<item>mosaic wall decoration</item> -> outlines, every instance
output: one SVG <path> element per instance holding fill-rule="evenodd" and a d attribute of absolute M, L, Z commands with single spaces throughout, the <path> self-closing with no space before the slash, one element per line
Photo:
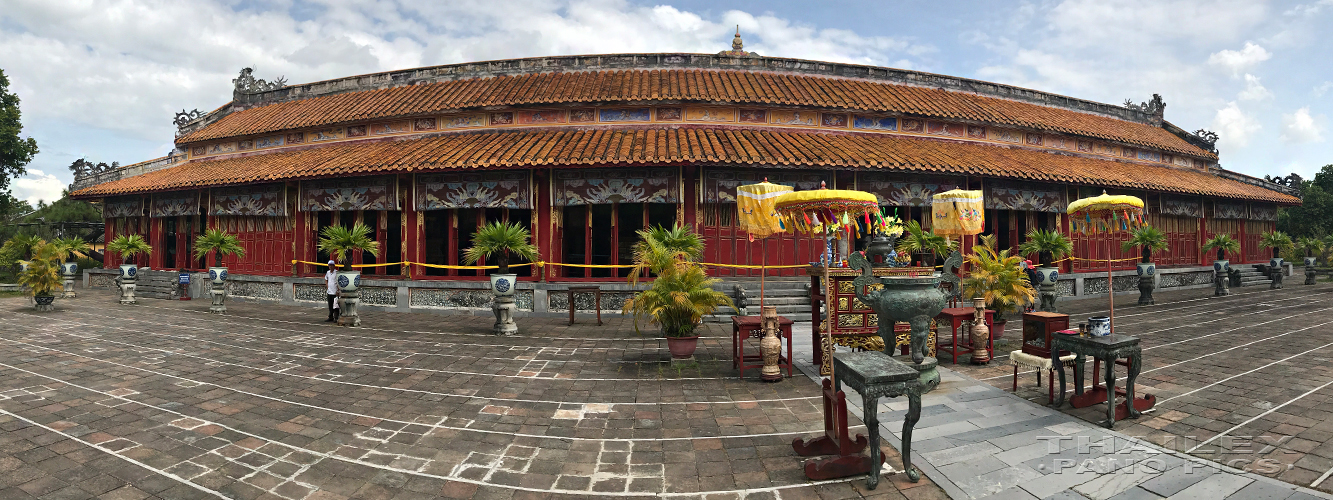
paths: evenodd
<path fill-rule="evenodd" d="M 1160 152 L 1144 150 L 1137 150 L 1138 159 L 1143 160 L 1158 162 L 1162 162 L 1162 156 Z"/>
<path fill-rule="evenodd" d="M 960 183 L 948 179 L 932 178 L 907 179 L 900 175 L 892 175 L 883 173 L 870 172 L 857 174 L 857 190 L 874 193 L 879 199 L 880 205 L 887 206 L 930 206 L 934 194 L 958 188 Z"/>
<path fill-rule="evenodd" d="M 242 140 L 238 142 L 238 150 L 243 151 L 250 150 L 254 148 L 254 140 Z"/>
<path fill-rule="evenodd" d="M 440 120 L 440 128 L 445 129 L 467 128 L 484 126 L 486 123 L 486 116 L 483 114 L 470 114 L 468 115 L 458 115 L 445 117 Z"/>
<path fill-rule="evenodd" d="M 210 190 L 208 210 L 208 215 L 263 216 L 286 216 L 286 191 L 283 184 L 260 185 L 230 188 L 214 188 Z"/>
<path fill-rule="evenodd" d="M 841 114 L 823 113 L 821 116 L 821 126 L 825 127 L 844 128 L 847 126 L 847 115 Z"/>
<path fill-rule="evenodd" d="M 401 133 L 410 131 L 411 123 L 404 121 L 399 122 L 371 124 L 370 129 L 372 135 L 381 135 Z"/>
<path fill-rule="evenodd" d="M 924 123 L 922 120 L 912 119 L 904 119 L 902 122 L 902 131 L 907 132 L 914 132 L 919 133 L 924 132 Z"/>
<path fill-rule="evenodd" d="M 416 175 L 415 206 L 418 210 L 431 210 L 457 208 L 506 208 L 525 209 L 532 208 L 529 173 L 528 169 L 514 171 L 486 171 L 454 172 L 431 174 L 420 174 Z"/>
<path fill-rule="evenodd" d="M 1250 205 L 1250 219 L 1254 220 L 1273 221 L 1277 220 L 1277 206 L 1272 204 L 1263 204 L 1255 203 Z"/>
<path fill-rule="evenodd" d="M 264 137 L 256 139 L 254 145 L 257 148 L 273 147 L 285 145 L 285 137 L 281 135 L 276 136 Z"/>
<path fill-rule="evenodd" d="M 942 135 L 956 137 L 963 137 L 966 131 L 964 125 L 942 122 L 927 122 L 927 133 L 937 135 Z"/>
<path fill-rule="evenodd" d="M 385 287 L 363 286 L 358 288 L 361 304 L 390 307 L 396 306 L 397 294 L 397 287 Z"/>
<path fill-rule="evenodd" d="M 144 202 L 142 197 L 134 196 L 133 197 L 113 198 L 106 199 L 103 204 L 103 218 L 128 217 L 137 217 L 143 215 Z"/>
<path fill-rule="evenodd" d="M 448 308 L 489 309 L 493 300 L 493 295 L 489 290 L 481 289 L 448 289 L 426 288 L 409 288 L 409 307 L 414 308 L 439 309 Z M 533 290 L 517 290 L 514 296 L 516 308 L 525 311 L 532 311 L 534 302 Z"/>
<path fill-rule="evenodd" d="M 1041 134 L 1031 133 L 1026 133 L 1025 136 L 1025 143 L 1029 145 L 1037 146 L 1041 146 L 1043 143 L 1043 137 Z"/>
<path fill-rule="evenodd" d="M 744 123 L 767 123 L 767 111 L 763 109 L 740 109 L 738 121 Z"/>
<path fill-rule="evenodd" d="M 1248 218 L 1248 211 L 1245 203 L 1241 202 L 1233 203 L 1214 201 L 1214 210 L 1212 218 L 1219 219 L 1244 219 Z"/>
<path fill-rule="evenodd" d="M 299 211 L 385 210 L 396 210 L 400 208 L 397 191 L 397 178 L 393 176 L 377 177 L 349 178 L 311 181 L 302 181 L 298 206 Z"/>
<path fill-rule="evenodd" d="M 292 133 L 286 134 L 286 140 L 287 144 L 292 145 L 300 144 L 304 142 L 305 133 L 301 132 Z"/>
<path fill-rule="evenodd" d="M 974 139 L 987 139 L 987 131 L 986 127 L 982 126 L 969 125 L 967 128 L 967 134 L 969 138 Z"/>
<path fill-rule="evenodd" d="M 582 108 L 578 109 L 574 109 L 570 111 L 570 122 L 577 123 L 584 123 L 595 122 L 596 118 L 596 110 L 592 108 Z"/>
<path fill-rule="evenodd" d="M 514 123 L 514 113 L 510 112 L 503 112 L 499 113 L 490 113 L 490 120 L 492 125 L 508 125 Z"/>
<path fill-rule="evenodd" d="M 650 108 L 644 107 L 642 108 L 617 108 L 601 109 L 599 115 L 599 121 L 604 122 L 651 121 L 651 113 Z"/>
<path fill-rule="evenodd" d="M 436 122 L 435 118 L 419 118 L 413 121 L 413 130 L 418 131 L 431 131 L 436 129 Z"/>
<path fill-rule="evenodd" d="M 1047 212 L 1064 212 L 1067 207 L 1067 198 L 1065 190 L 1061 186 L 1032 183 L 1009 183 L 997 181 L 989 184 L 985 199 L 985 206 L 989 209 L 1000 209 Z"/>
<path fill-rule="evenodd" d="M 662 121 L 681 121 L 683 118 L 683 108 L 671 107 L 669 108 L 657 108 L 657 120 Z"/>
<path fill-rule="evenodd" d="M 340 139 L 344 138 L 344 129 L 327 129 L 325 130 L 320 130 L 309 133 L 309 140 L 312 142 L 320 142 Z"/>
<path fill-rule="evenodd" d="M 809 111 L 791 110 L 774 110 L 769 112 L 769 119 L 772 124 L 786 125 L 815 126 L 818 118 L 818 113 Z"/>
<path fill-rule="evenodd" d="M 713 122 L 731 122 L 735 121 L 735 111 L 731 108 L 717 108 L 691 107 L 685 109 L 685 120 L 690 121 Z"/>
<path fill-rule="evenodd" d="M 268 300 L 281 300 L 282 296 L 282 287 L 283 283 L 277 282 L 228 280 L 225 284 L 228 295 Z"/>
<path fill-rule="evenodd" d="M 363 125 L 357 125 L 348 127 L 346 133 L 346 137 L 351 138 L 364 137 L 368 135 L 367 126 Z"/>
<path fill-rule="evenodd" d="M 207 148 L 202 146 L 198 146 L 191 149 L 191 156 L 201 156 L 206 154 Z"/>
<path fill-rule="evenodd" d="M 858 115 L 853 115 L 852 122 L 852 128 L 856 129 L 893 131 L 897 129 L 898 122 L 896 118 L 890 117 L 878 117 Z"/>
<path fill-rule="evenodd" d="M 566 115 L 564 110 L 526 110 L 517 112 L 516 116 L 518 124 L 525 125 L 555 124 L 566 122 Z"/>
<path fill-rule="evenodd" d="M 1165 196 L 1161 196 L 1160 213 L 1167 215 L 1173 215 L 1199 218 L 1203 216 L 1202 206 L 1199 198 L 1180 198 Z"/>
<path fill-rule="evenodd" d="M 327 297 L 327 291 L 324 285 L 308 284 L 298 284 L 293 284 L 294 298 L 296 301 L 317 302 L 326 303 Z"/>
<path fill-rule="evenodd" d="M 200 213 L 198 192 L 176 192 L 178 193 L 157 194 L 153 195 L 149 212 L 150 217 L 194 216 Z"/>
<path fill-rule="evenodd" d="M 703 188 L 701 194 L 704 203 L 736 203 L 735 194 L 737 186 L 762 182 L 766 177 L 770 183 L 792 186 L 796 191 L 818 189 L 823 181 L 831 189 L 833 180 L 831 171 L 802 171 L 774 170 L 770 171 L 742 169 L 705 169 L 703 175 Z"/>
<path fill-rule="evenodd" d="M 677 203 L 679 199 L 677 168 L 653 168 L 649 169 L 564 169 L 555 171 L 553 180 L 554 204 L 558 206 L 587 205 L 618 202 Z"/>
<path fill-rule="evenodd" d="M 236 144 L 231 142 L 213 144 L 208 147 L 207 154 L 219 154 L 228 153 L 236 151 Z"/>

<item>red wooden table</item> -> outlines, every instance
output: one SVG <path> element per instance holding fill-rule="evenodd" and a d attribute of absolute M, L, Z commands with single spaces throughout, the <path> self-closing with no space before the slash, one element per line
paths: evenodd
<path fill-rule="evenodd" d="M 952 343 L 946 348 L 941 341 L 937 343 L 937 350 L 951 354 L 952 362 L 956 364 L 958 355 L 974 352 L 968 338 L 969 345 L 963 345 L 959 343 L 959 328 L 963 323 L 972 321 L 975 316 L 975 308 L 969 307 L 957 307 L 953 308 L 945 308 L 936 318 L 937 322 L 950 322 Z M 993 330 L 994 311 L 987 309 L 985 313 L 985 321 L 989 329 Z M 988 340 L 987 349 L 993 349 L 993 341 Z"/>
<path fill-rule="evenodd" d="M 739 378 L 743 379 L 744 370 L 763 367 L 762 355 L 745 355 L 744 351 L 748 338 L 763 338 L 761 316 L 732 316 L 732 327 L 733 367 L 739 369 Z M 780 330 L 779 335 L 781 339 L 786 338 L 786 357 L 779 353 L 779 368 L 785 367 L 787 371 L 787 377 L 792 377 L 792 327 L 793 321 L 783 316 L 778 316 Z M 759 361 L 759 364 L 744 364 L 748 361 Z"/>

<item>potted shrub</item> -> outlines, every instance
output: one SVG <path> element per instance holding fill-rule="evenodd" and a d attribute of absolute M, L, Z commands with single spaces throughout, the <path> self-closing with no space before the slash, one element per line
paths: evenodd
<path fill-rule="evenodd" d="M 18 266 L 18 272 L 25 270 L 27 265 L 27 260 L 32 258 L 33 249 L 45 242 L 39 236 L 33 235 L 15 235 L 5 242 L 3 246 L 0 246 L 0 263 L 8 267 L 14 266 Z"/>
<path fill-rule="evenodd" d="M 122 295 L 120 300 L 122 304 L 133 304 L 138 302 L 133 294 L 136 284 L 138 270 L 137 265 L 130 263 L 133 258 L 141 254 L 150 255 L 152 251 L 151 247 L 140 235 L 119 235 L 106 245 L 107 250 L 118 253 L 121 257 L 123 262 L 120 266 L 120 275 Z"/>
<path fill-rule="evenodd" d="M 1281 270 L 1284 260 L 1281 256 L 1282 251 L 1293 246 L 1293 242 L 1291 237 L 1280 231 L 1273 231 L 1262 234 L 1260 243 L 1261 245 L 1272 249 L 1272 254 L 1269 267 Z"/>
<path fill-rule="evenodd" d="M 73 289 L 74 280 L 79 268 L 77 258 L 87 259 L 92 250 L 91 245 L 79 237 L 56 238 L 51 242 L 56 248 L 61 260 L 60 271 L 63 278 L 63 291 L 62 298 L 74 298 L 76 295 Z"/>
<path fill-rule="evenodd" d="M 632 284 L 646 271 L 657 275 L 650 287 L 637 293 L 624 304 L 623 313 L 635 315 L 635 331 L 639 331 L 639 321 L 645 319 L 651 324 L 657 324 L 666 338 L 673 359 L 690 359 L 697 347 L 698 336 L 695 332 L 705 316 L 714 312 L 722 305 L 735 307 L 729 296 L 712 288 L 719 280 L 708 277 L 703 267 L 693 260 L 702 252 L 702 241 L 689 229 L 680 226 L 671 230 L 656 228 L 639 232 L 642 239 L 635 249 L 636 272 L 631 279 Z"/>
<path fill-rule="evenodd" d="M 491 256 L 495 256 L 498 269 L 490 275 L 492 293 L 497 297 L 515 295 L 516 275 L 509 272 L 510 255 L 516 256 L 531 262 L 538 259 L 538 248 L 530 243 L 531 236 L 529 230 L 516 223 L 495 221 L 485 225 L 475 232 L 472 239 L 472 246 L 466 249 L 464 253 L 465 261 L 470 265 L 483 265 Z"/>
<path fill-rule="evenodd" d="M 1295 250 L 1300 251 L 1303 255 L 1305 271 L 1305 284 L 1310 285 L 1315 284 L 1317 259 L 1316 254 L 1322 254 L 1324 250 L 1324 243 L 1315 237 L 1304 237 L 1297 240 L 1294 246 Z"/>
<path fill-rule="evenodd" d="M 228 269 L 223 266 L 223 257 L 229 255 L 244 257 L 246 253 L 237 236 L 220 229 L 210 229 L 195 239 L 193 252 L 196 259 L 204 259 L 210 251 L 214 252 L 215 266 L 209 268 L 209 277 L 212 285 L 213 303 L 210 307 L 211 312 L 225 312 L 225 284 L 228 274 Z"/>
<path fill-rule="evenodd" d="M 343 270 L 338 271 L 338 284 L 341 290 L 345 292 L 355 291 L 359 287 L 361 271 L 351 269 L 352 252 L 365 251 L 378 258 L 380 254 L 380 244 L 370 237 L 371 229 L 363 223 L 356 223 L 350 229 L 342 226 L 333 226 L 325 227 L 321 233 L 321 237 L 317 245 L 318 250 L 326 252 L 337 261 L 343 263 Z"/>
<path fill-rule="evenodd" d="M 1059 276 L 1058 269 L 1052 263 L 1073 253 L 1072 243 L 1069 238 L 1055 230 L 1045 231 L 1038 229 L 1033 229 L 1027 233 L 1026 240 L 1019 247 L 1019 253 L 1023 255 L 1037 253 L 1040 266 L 1034 270 L 1038 278 L 1039 284 L 1043 290 L 1040 311 L 1054 311 L 1056 297 L 1054 288 Z"/>
<path fill-rule="evenodd" d="M 1020 310 L 1036 298 L 1036 293 L 1031 284 L 1027 274 L 1020 266 L 1023 259 L 1019 256 L 1011 255 L 1008 249 L 996 251 L 994 235 L 980 237 L 974 252 L 967 257 L 970 268 L 968 276 L 962 279 L 962 286 L 965 297 L 984 297 L 988 309 L 995 310 L 994 325 L 990 333 L 993 339 L 1002 338 L 1007 320 L 1005 314 Z"/>
<path fill-rule="evenodd" d="M 1202 245 L 1203 251 L 1217 250 L 1216 259 L 1213 265 L 1215 273 L 1215 296 L 1229 295 L 1227 284 L 1228 274 L 1230 270 L 1229 262 L 1226 258 L 1226 252 L 1236 253 L 1240 252 L 1240 243 L 1228 234 L 1216 234 Z"/>
<path fill-rule="evenodd" d="M 1165 249 L 1167 245 L 1166 236 L 1159 230 L 1149 225 L 1144 225 L 1131 231 L 1129 239 L 1121 244 L 1122 251 L 1129 251 L 1136 247 L 1140 248 L 1141 254 L 1141 261 L 1137 265 L 1137 271 L 1140 292 L 1139 305 L 1151 305 L 1156 303 L 1151 294 L 1155 288 L 1156 278 L 1156 267 L 1152 260 L 1152 251 Z"/>
<path fill-rule="evenodd" d="M 44 242 L 32 248 L 32 258 L 25 261 L 26 267 L 24 271 L 19 274 L 18 280 L 30 293 L 35 303 L 34 308 L 38 311 L 50 311 L 54 310 L 53 302 L 55 298 L 54 291 L 60 289 L 62 285 L 59 270 L 59 264 L 62 259 L 60 255 L 60 248 L 51 243 Z"/>
<path fill-rule="evenodd" d="M 939 258 L 945 257 L 958 247 L 958 243 L 946 237 L 922 229 L 918 221 L 912 220 L 905 225 L 902 235 L 898 239 L 898 248 L 899 253 L 922 254 L 931 254 L 931 260 L 923 264 L 927 266 L 934 266 Z"/>

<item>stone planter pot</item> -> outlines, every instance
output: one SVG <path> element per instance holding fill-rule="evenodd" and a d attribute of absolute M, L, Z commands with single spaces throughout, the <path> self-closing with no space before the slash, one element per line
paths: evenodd
<path fill-rule="evenodd" d="M 1153 297 L 1153 292 L 1156 285 L 1156 264 L 1151 262 L 1145 263 L 1141 262 L 1137 264 L 1137 274 L 1139 278 L 1138 287 L 1140 292 L 1140 296 L 1138 302 L 1139 305 L 1154 305 L 1155 301 Z"/>
<path fill-rule="evenodd" d="M 52 295 L 38 295 L 33 297 L 35 302 L 34 307 L 36 311 L 44 312 L 53 311 L 54 309 L 53 302 L 56 296 Z"/>
<path fill-rule="evenodd" d="M 228 276 L 228 268 L 224 267 L 209 267 L 209 278 L 212 284 L 219 285 L 224 284 Z"/>
<path fill-rule="evenodd" d="M 66 262 L 61 264 L 61 272 L 62 276 L 68 277 L 72 277 L 76 275 L 78 271 L 78 266 L 77 262 Z"/>
<path fill-rule="evenodd" d="M 517 280 L 516 279 L 516 274 L 509 273 L 507 274 L 490 274 L 491 290 L 496 297 L 505 296 L 513 296 L 515 292 Z"/>
<path fill-rule="evenodd" d="M 137 265 L 133 264 L 120 264 L 120 274 L 119 278 L 121 291 L 120 304 L 137 304 L 137 300 L 134 294 L 137 284 Z"/>
<path fill-rule="evenodd" d="M 361 272 L 357 270 L 347 271 L 338 270 L 337 273 L 337 283 L 341 291 L 346 292 L 350 292 L 355 291 L 359 288 Z"/>
<path fill-rule="evenodd" d="M 1284 265 L 1285 261 L 1283 258 L 1278 257 L 1270 258 L 1269 266 L 1272 268 L 1280 268 Z"/>
<path fill-rule="evenodd" d="M 210 285 L 209 293 L 211 297 L 210 312 L 217 313 L 226 313 L 226 308 L 225 304 L 226 290 L 225 284 L 228 274 L 228 269 L 225 267 L 210 267 L 208 273 L 209 273 Z"/>
<path fill-rule="evenodd" d="M 668 349 L 672 356 L 672 359 L 680 360 L 691 359 L 697 347 L 698 336 L 692 336 L 690 337 L 667 337 Z"/>
<path fill-rule="evenodd" d="M 1056 312 L 1056 303 L 1058 296 L 1055 286 L 1058 280 L 1059 274 L 1058 268 L 1052 267 L 1039 267 L 1033 269 L 1038 281 L 1034 285 L 1038 287 L 1039 295 L 1039 302 L 1037 310 L 1047 312 Z"/>

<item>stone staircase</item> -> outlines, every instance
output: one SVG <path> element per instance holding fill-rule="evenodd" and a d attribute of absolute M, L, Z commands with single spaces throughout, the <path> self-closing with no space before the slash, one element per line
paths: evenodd
<path fill-rule="evenodd" d="M 1259 286 L 1261 285 L 1267 287 L 1272 280 L 1258 269 L 1257 265 L 1246 265 L 1244 266 L 1235 266 L 1234 268 L 1240 270 L 1242 287 Z"/>
<path fill-rule="evenodd" d="M 776 306 L 778 315 L 786 317 L 797 322 L 809 322 L 811 317 L 810 310 L 809 293 L 806 288 L 809 283 L 809 278 L 767 278 L 764 283 L 764 305 Z M 744 287 L 748 298 L 748 315 L 758 315 L 760 311 L 760 283 L 758 279 L 746 278 L 730 278 L 713 287 L 735 299 L 733 292 L 734 285 L 739 284 Z M 705 317 L 706 322 L 730 322 L 730 317 L 737 314 L 735 310 L 725 307 L 716 314 Z"/>

